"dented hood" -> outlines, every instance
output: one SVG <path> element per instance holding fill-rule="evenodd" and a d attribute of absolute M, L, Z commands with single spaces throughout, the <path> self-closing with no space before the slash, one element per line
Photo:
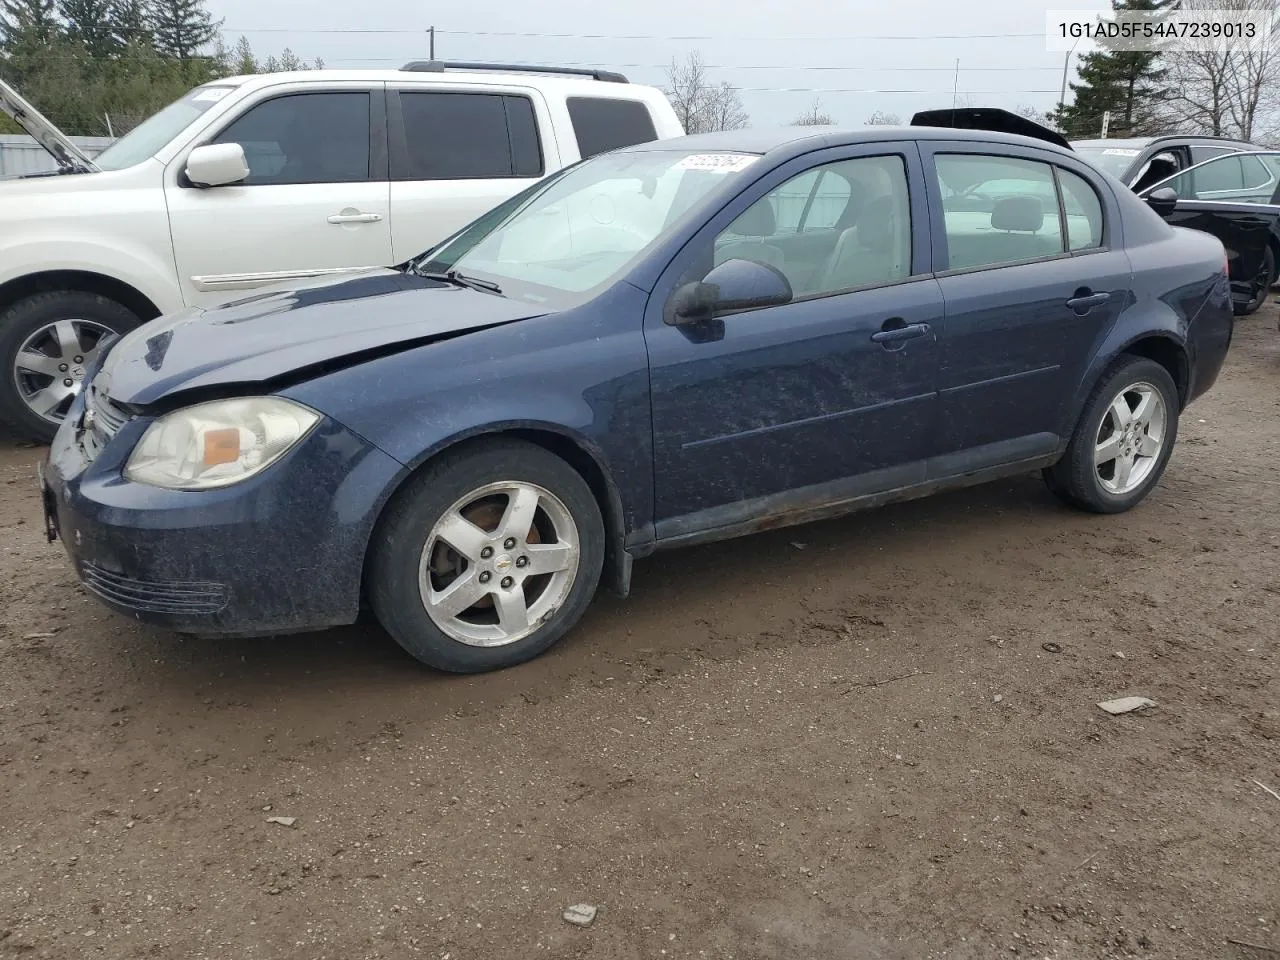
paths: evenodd
<path fill-rule="evenodd" d="M 18 94 L 16 90 L 0 79 L 0 108 L 16 122 L 48 152 L 58 164 L 60 169 L 66 172 L 97 171 L 97 165 L 50 121 Z"/>
<path fill-rule="evenodd" d="M 971 130 L 981 130 L 1018 135 L 1038 139 L 1069 149 L 1070 145 L 1063 135 L 1017 114 L 997 108 L 957 108 L 917 112 L 911 119 L 912 126 L 923 126 Z"/>
<path fill-rule="evenodd" d="M 145 406 L 185 391 L 267 386 L 339 364 L 400 350 L 469 331 L 545 314 L 544 308 L 387 269 L 365 272 L 298 290 L 264 294 L 209 310 L 194 309 L 147 323 L 122 337 L 110 350 L 93 382 L 98 391 L 123 404 Z"/>

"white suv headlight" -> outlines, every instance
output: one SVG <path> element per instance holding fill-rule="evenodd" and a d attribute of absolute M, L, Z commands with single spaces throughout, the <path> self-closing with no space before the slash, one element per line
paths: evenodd
<path fill-rule="evenodd" d="M 278 397 L 266 396 L 212 401 L 181 409 L 163 417 L 149 426 L 129 458 L 123 474 L 130 480 L 168 489 L 197 490 L 227 486 L 242 481 L 265 469 L 300 441 L 320 419 L 320 414 L 300 404 Z"/>

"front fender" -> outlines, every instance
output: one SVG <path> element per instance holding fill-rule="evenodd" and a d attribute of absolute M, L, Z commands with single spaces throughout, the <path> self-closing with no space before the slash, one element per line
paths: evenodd
<path fill-rule="evenodd" d="M 537 431 L 561 438 L 588 454 L 616 489 L 625 537 L 652 523 L 652 434 L 647 357 L 641 326 L 645 294 L 625 284 L 584 307 L 471 332 L 348 367 L 284 389 L 283 394 L 323 411 L 413 470 L 452 445 L 478 436 L 500 432 Z"/>
<path fill-rule="evenodd" d="M 101 275 L 128 285 L 146 297 L 162 314 L 179 311 L 184 306 L 170 252 L 166 245 L 162 257 L 148 245 L 124 236 L 115 236 L 90 240 L 68 234 L 51 233 L 35 240 L 21 235 L 0 237 L 0 285 L 34 275 L 58 271 L 71 271 Z"/>

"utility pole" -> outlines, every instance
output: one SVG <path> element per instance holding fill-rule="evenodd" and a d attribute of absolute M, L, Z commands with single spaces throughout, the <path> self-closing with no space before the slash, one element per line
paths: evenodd
<path fill-rule="evenodd" d="M 1076 41 L 1065 56 L 1062 77 L 1061 89 L 1059 103 L 1059 110 L 1065 105 L 1065 96 L 1067 85 L 1068 70 L 1070 63 L 1071 57 L 1081 38 L 1077 38 Z"/>
<path fill-rule="evenodd" d="M 955 112 L 957 108 L 958 98 L 958 90 L 960 63 L 959 57 L 955 63 L 955 73 L 953 89 L 953 106 L 952 104 L 953 113 L 952 122 L 955 123 Z"/>
<path fill-rule="evenodd" d="M 433 24 L 428 30 L 429 36 L 429 59 L 433 61 L 435 60 L 435 28 Z"/>

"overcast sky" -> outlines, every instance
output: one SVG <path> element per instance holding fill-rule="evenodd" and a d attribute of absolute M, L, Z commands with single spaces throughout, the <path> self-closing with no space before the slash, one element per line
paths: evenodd
<path fill-rule="evenodd" d="M 288 48 L 303 57 L 322 57 L 329 67 L 392 66 L 427 55 L 427 26 L 436 25 L 436 56 L 451 59 L 597 66 L 622 70 L 632 81 L 662 85 L 669 60 L 699 50 L 713 77 L 737 85 L 754 126 L 788 123 L 817 99 L 838 124 L 859 125 L 875 110 L 897 113 L 906 121 L 915 110 L 951 106 L 957 57 L 960 94 L 977 106 L 1052 108 L 1058 98 L 1065 55 L 1045 49 L 1045 9 L 1105 9 L 1105 0 L 1079 0 L 1042 5 L 1019 0 L 990 0 L 976 5 L 934 0 L 895 3 L 753 0 L 713 3 L 684 0 L 477 0 L 437 5 L 400 0 L 363 4 L 340 0 L 208 0 L 215 17 L 223 17 L 228 46 L 244 33 L 260 56 Z"/>

